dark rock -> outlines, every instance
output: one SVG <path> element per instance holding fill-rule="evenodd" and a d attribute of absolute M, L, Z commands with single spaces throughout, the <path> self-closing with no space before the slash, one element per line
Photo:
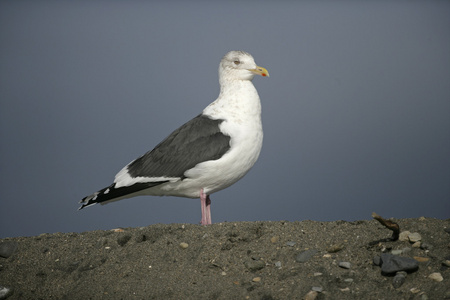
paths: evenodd
<path fill-rule="evenodd" d="M 301 262 L 302 263 L 307 261 L 318 252 L 316 251 L 318 250 L 312 249 L 301 252 L 295 258 L 297 262 Z"/>
<path fill-rule="evenodd" d="M 11 256 L 16 250 L 18 245 L 16 242 L 10 241 L 5 241 L 7 242 L 0 243 L 0 257 L 7 258 Z"/>
<path fill-rule="evenodd" d="M 404 257 L 396 256 L 391 254 L 383 253 L 381 256 L 381 270 L 382 274 L 392 274 L 401 271 L 412 272 L 417 270 L 419 266 L 416 260 L 408 257 Z"/>

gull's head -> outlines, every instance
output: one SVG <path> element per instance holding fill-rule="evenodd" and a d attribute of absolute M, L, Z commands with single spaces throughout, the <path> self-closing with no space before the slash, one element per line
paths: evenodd
<path fill-rule="evenodd" d="M 253 57 L 249 53 L 242 51 L 230 51 L 223 57 L 220 63 L 219 68 L 219 76 L 220 80 L 226 79 L 231 80 L 252 80 L 255 75 L 259 75 L 269 77 L 268 71 L 264 68 L 256 65 Z"/>

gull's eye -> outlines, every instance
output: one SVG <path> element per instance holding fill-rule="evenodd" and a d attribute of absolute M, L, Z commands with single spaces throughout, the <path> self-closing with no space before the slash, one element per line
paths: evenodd
<path fill-rule="evenodd" d="M 239 65 L 241 62 L 239 60 L 235 60 L 234 63 L 235 65 Z"/>

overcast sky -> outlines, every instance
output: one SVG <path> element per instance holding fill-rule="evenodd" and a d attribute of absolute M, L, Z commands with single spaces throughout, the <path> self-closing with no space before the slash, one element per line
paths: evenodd
<path fill-rule="evenodd" d="M 227 221 L 287 220 L 348 221 L 370 219 L 373 211 L 387 218 L 450 217 L 450 1 L 235 1 L 224 3 L 209 1 L 0 1 L 0 237 L 26 236 L 57 232 L 80 232 L 89 230 L 144 226 L 157 223 L 200 223 L 200 200 L 170 197 L 142 197 L 124 200 L 103 206 L 97 205 L 78 211 L 80 199 L 112 183 L 115 175 L 123 166 L 152 148 L 175 129 L 198 114 L 217 97 L 219 90 L 217 71 L 220 59 L 229 50 L 245 50 L 253 55 L 257 64 L 268 69 L 271 78 L 256 77 L 253 81 L 260 95 L 263 108 L 264 143 L 259 161 L 239 183 L 212 195 L 212 223 Z"/>

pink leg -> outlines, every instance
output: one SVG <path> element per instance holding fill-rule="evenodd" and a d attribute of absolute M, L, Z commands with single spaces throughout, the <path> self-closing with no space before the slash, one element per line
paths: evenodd
<path fill-rule="evenodd" d="M 203 225 L 207 225 L 212 224 L 211 217 L 211 210 L 210 212 L 211 201 L 209 195 L 204 194 L 203 189 L 201 189 L 200 193 L 201 207 L 202 215 L 201 224 Z"/>
<path fill-rule="evenodd" d="M 211 202 L 210 197 L 211 196 L 207 195 L 206 202 L 206 212 L 207 224 L 212 224 L 211 215 Z"/>

